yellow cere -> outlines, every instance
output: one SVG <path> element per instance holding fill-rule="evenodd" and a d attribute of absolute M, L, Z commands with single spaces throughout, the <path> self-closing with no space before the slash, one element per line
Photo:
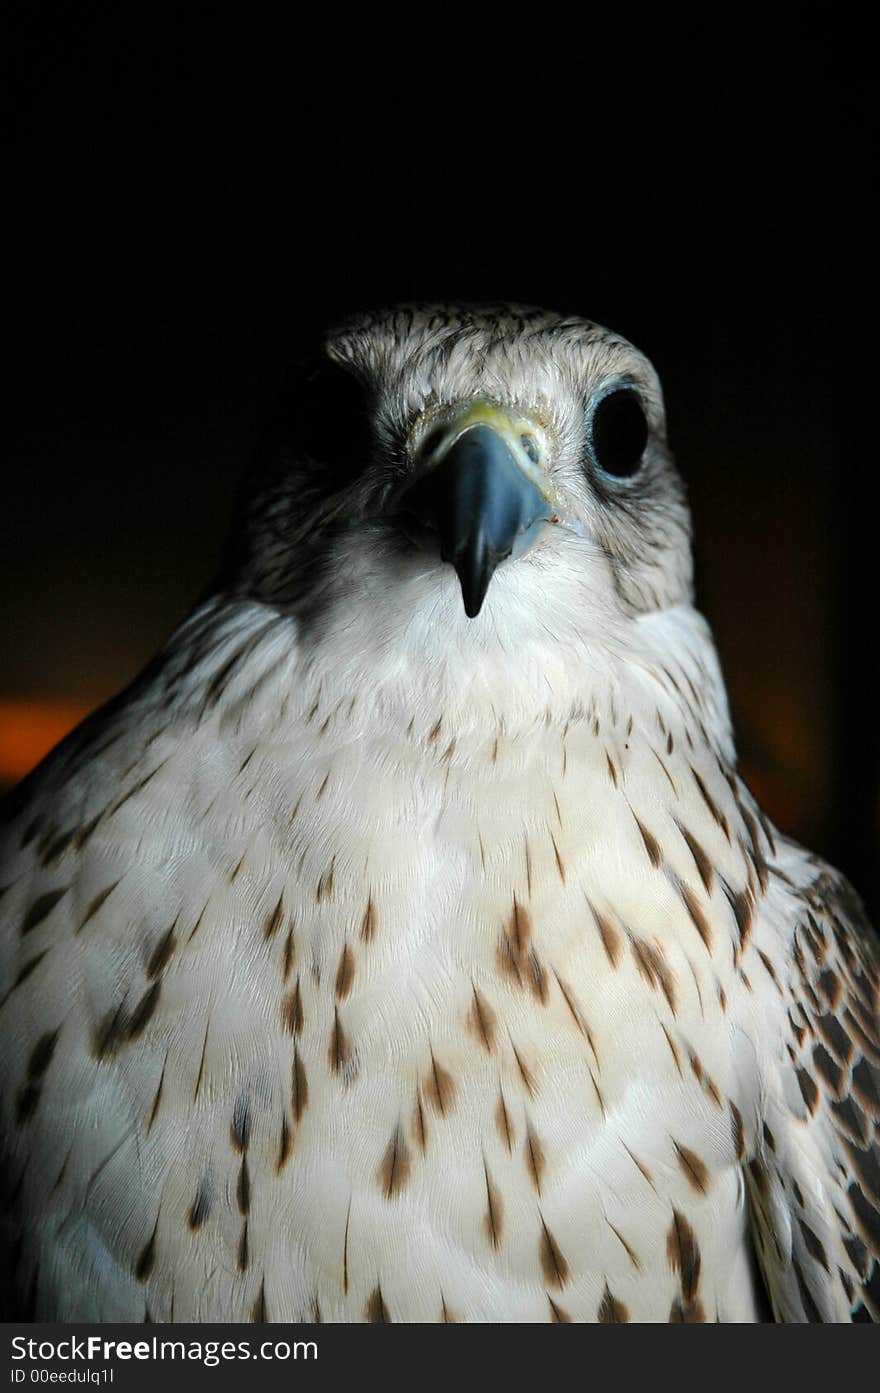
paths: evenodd
<path fill-rule="evenodd" d="M 558 496 L 548 472 L 549 442 L 547 430 L 538 419 L 530 414 L 513 415 L 488 398 L 474 398 L 453 409 L 435 413 L 426 413 L 417 424 L 414 434 L 424 439 L 426 434 L 439 424 L 446 423 L 447 429 L 438 434 L 437 442 L 430 451 L 431 465 L 436 465 L 467 430 L 479 425 L 485 425 L 497 433 L 507 444 L 524 475 L 536 486 L 547 501 L 556 504 Z M 522 442 L 522 436 L 530 437 L 537 447 L 538 461 L 532 460 Z"/>

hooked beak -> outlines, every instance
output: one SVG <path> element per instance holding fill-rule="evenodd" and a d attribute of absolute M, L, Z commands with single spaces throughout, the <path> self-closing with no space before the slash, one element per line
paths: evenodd
<path fill-rule="evenodd" d="M 507 557 L 522 555 L 535 541 L 542 523 L 554 516 L 547 477 L 540 464 L 539 428 L 526 418 L 516 421 L 489 403 L 477 402 L 452 421 L 439 440 L 433 435 L 428 456 L 420 462 L 419 476 L 398 501 L 398 507 L 439 540 L 440 556 L 455 568 L 461 587 L 465 612 L 470 619 L 478 616 L 494 571 Z"/>

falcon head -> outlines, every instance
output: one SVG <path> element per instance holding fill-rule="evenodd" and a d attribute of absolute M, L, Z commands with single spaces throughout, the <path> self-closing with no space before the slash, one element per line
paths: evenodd
<path fill-rule="evenodd" d="M 316 359 L 295 372 L 245 490 L 227 555 L 225 580 L 236 592 L 293 611 L 304 624 L 366 607 L 377 625 L 426 623 L 453 636 L 493 634 L 510 644 L 537 630 L 559 637 L 591 628 L 610 633 L 649 611 L 669 608 L 691 597 L 689 519 L 682 485 L 667 448 L 662 391 L 652 364 L 626 340 L 589 321 L 520 307 L 405 307 L 359 317 L 326 335 Z"/>

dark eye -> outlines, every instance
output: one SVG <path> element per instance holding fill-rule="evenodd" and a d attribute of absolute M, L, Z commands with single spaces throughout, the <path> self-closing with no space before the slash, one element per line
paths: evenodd
<path fill-rule="evenodd" d="M 602 472 L 615 478 L 630 478 L 637 472 L 641 464 L 648 437 L 647 420 L 637 393 L 632 388 L 621 388 L 608 393 L 598 401 L 592 412 L 588 428 L 589 445 L 594 462 Z"/>
<path fill-rule="evenodd" d="M 306 367 L 297 383 L 292 421 L 291 449 L 300 457 L 325 466 L 338 476 L 340 484 L 352 479 L 365 469 L 372 454 L 373 446 L 369 398 L 364 386 L 354 373 L 326 359 Z"/>

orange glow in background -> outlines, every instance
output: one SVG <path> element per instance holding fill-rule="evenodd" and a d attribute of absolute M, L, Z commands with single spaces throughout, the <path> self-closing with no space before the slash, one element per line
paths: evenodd
<path fill-rule="evenodd" d="M 11 786 L 24 777 L 59 741 L 94 709 L 92 704 L 69 702 L 54 700 L 2 700 L 0 704 L 0 786 Z"/>

